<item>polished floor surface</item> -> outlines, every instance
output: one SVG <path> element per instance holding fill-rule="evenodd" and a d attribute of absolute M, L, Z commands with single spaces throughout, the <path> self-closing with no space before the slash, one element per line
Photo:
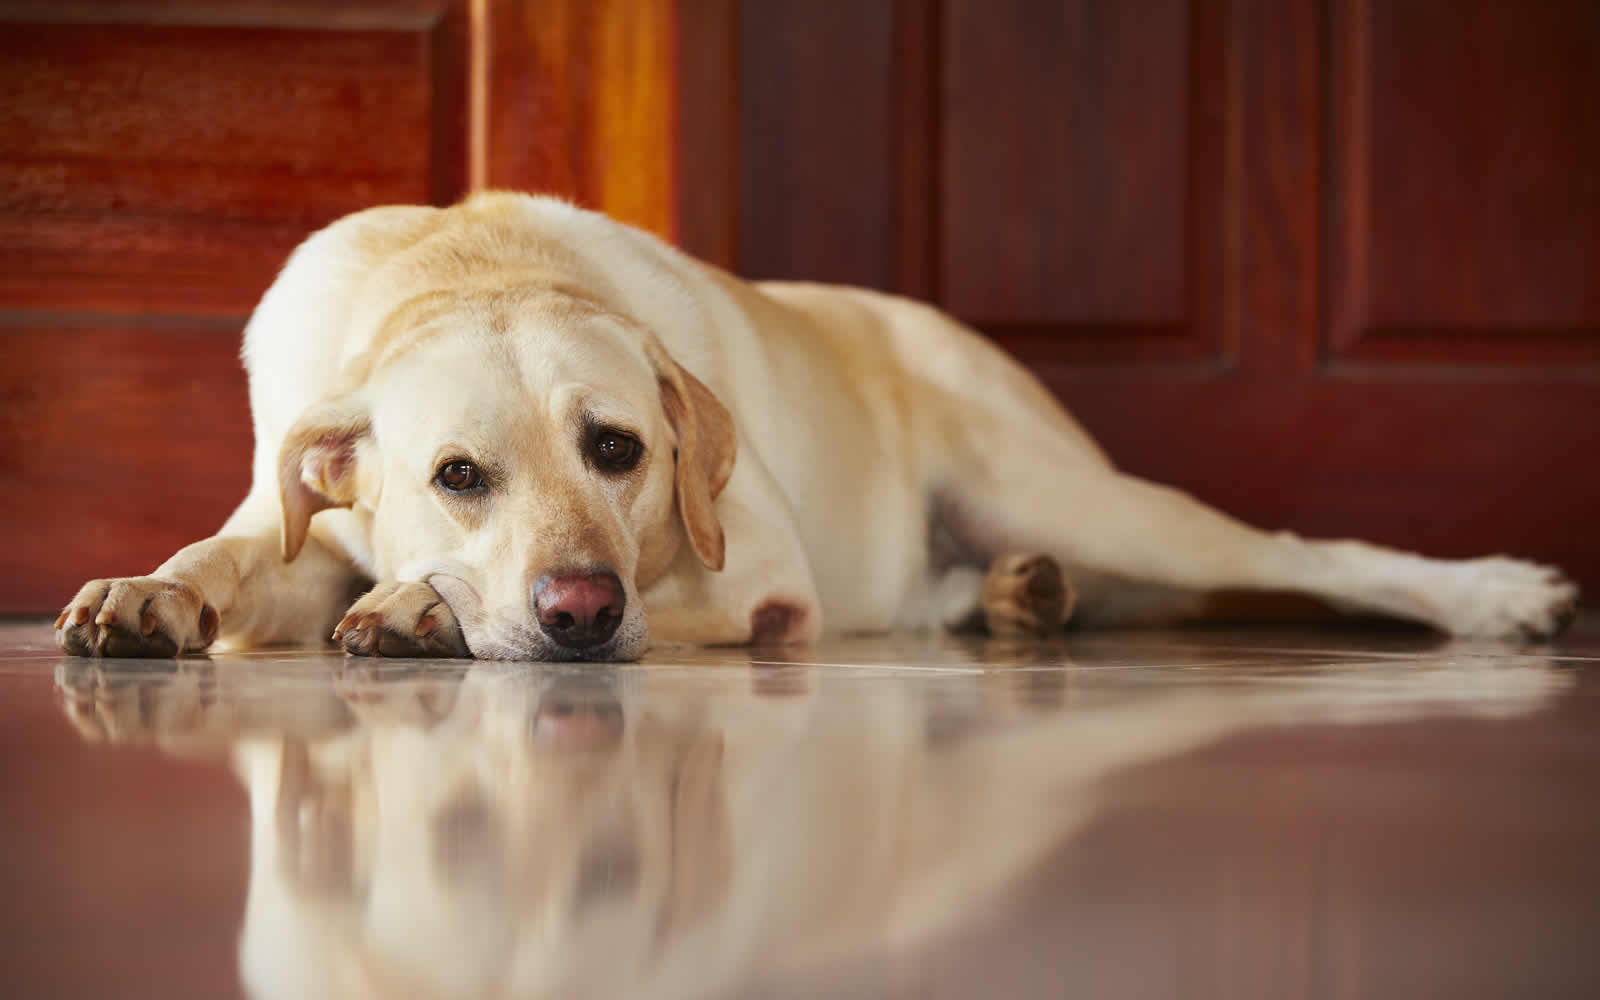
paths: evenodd
<path fill-rule="evenodd" d="M 932 637 L 850 641 L 776 652 L 657 650 L 647 663 L 614 668 L 354 660 L 321 652 L 252 654 L 172 661 L 96 661 L 58 656 L 45 625 L 0 625 L 0 980 L 22 997 L 1600 997 L 1600 623 L 1589 620 L 1553 647 L 1452 644 L 1415 633 L 1265 631 L 1083 635 L 1040 644 Z"/>

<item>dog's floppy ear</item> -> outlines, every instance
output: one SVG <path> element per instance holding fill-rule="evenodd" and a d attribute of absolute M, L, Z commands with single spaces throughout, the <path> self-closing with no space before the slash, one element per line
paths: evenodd
<path fill-rule="evenodd" d="M 282 517 L 282 554 L 285 561 L 293 561 L 304 545 L 312 515 L 323 509 L 352 506 L 359 495 L 357 472 L 358 453 L 371 441 L 370 419 L 363 406 L 343 399 L 314 406 L 297 421 L 285 438 L 279 454 L 278 472 Z"/>
<path fill-rule="evenodd" d="M 725 560 L 724 533 L 712 505 L 731 477 L 737 450 L 736 430 L 730 412 L 702 382 L 675 362 L 652 337 L 649 350 L 657 370 L 664 409 L 678 439 L 675 476 L 677 506 L 691 544 L 702 563 L 711 570 L 721 571 Z"/>

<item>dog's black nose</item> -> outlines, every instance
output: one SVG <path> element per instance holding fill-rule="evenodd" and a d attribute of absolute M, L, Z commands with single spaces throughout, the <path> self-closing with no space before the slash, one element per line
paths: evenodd
<path fill-rule="evenodd" d="M 625 605 L 625 593 L 619 578 L 612 571 L 543 576 L 534 587 L 534 604 L 542 630 L 561 646 L 574 650 L 601 644 L 612 637 L 621 621 Z"/>

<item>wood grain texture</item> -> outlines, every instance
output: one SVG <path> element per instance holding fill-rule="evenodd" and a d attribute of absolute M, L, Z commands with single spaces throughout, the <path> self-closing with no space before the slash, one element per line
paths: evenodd
<path fill-rule="evenodd" d="M 1346 0 L 1334 5 L 1331 178 L 1333 267 L 1328 351 L 1331 358 L 1452 364 L 1600 365 L 1600 137 L 1594 99 L 1600 92 L 1600 6 L 1586 0 L 1549 0 L 1518 6 L 1488 0 L 1381 2 Z"/>
<path fill-rule="evenodd" d="M 1189 155 L 1189 8 L 1180 0 L 1115 5 L 1087 0 L 1050 4 L 1019 0 L 957 0 L 946 5 L 941 161 L 944 166 L 942 263 L 944 303 L 959 314 L 977 320 L 1177 326 L 1188 320 L 1186 178 Z"/>
<path fill-rule="evenodd" d="M 442 0 L 5 0 L 0 5 L 0 21 L 97 25 L 165 25 L 366 31 L 374 30 L 425 31 L 439 20 Z"/>
<path fill-rule="evenodd" d="M 674 242 L 688 253 L 725 269 L 736 269 L 739 255 L 739 132 L 738 39 L 737 0 L 679 0 L 677 7 L 677 93 L 674 99 L 678 125 L 675 137 L 677 172 Z"/>
<path fill-rule="evenodd" d="M 942 6 L 939 128 L 938 265 L 940 302 L 1030 363 L 1132 361 L 1217 369 L 1236 363 L 1241 158 L 1228 156 L 1242 110 L 1229 76 L 1239 45 L 1220 2 L 1046 4 L 1024 0 L 997 3 L 955 2 Z"/>
<path fill-rule="evenodd" d="M 1236 281 L 1224 287 L 1238 370 L 1267 375 L 1301 376 L 1316 370 L 1320 359 L 1319 334 L 1325 292 L 1323 278 L 1323 107 L 1325 99 L 1322 54 L 1325 39 L 1320 6 L 1315 0 L 1242 0 L 1229 6 L 1230 54 L 1226 105 L 1237 110 L 1227 123 L 1228 201 L 1238 207 L 1228 221 L 1227 244 L 1236 245 Z"/>
<path fill-rule="evenodd" d="M 293 246 L 307 233 L 350 211 L 380 203 L 423 203 L 457 197 L 464 172 L 444 163 L 460 145 L 458 125 L 441 122 L 458 68 L 441 54 L 446 22 L 404 22 L 397 28 L 327 29 L 180 24 L 7 23 L 0 86 L 9 96 L 0 108 L 0 299 L 6 306 L 101 311 L 155 311 L 237 315 L 251 308 Z"/>
<path fill-rule="evenodd" d="M 747 1 L 739 9 L 740 273 L 753 278 L 801 277 L 888 289 L 895 287 L 894 69 L 894 4 L 831 0 L 802 4 Z"/>
<path fill-rule="evenodd" d="M 504 0 L 488 6 L 487 186 L 561 195 L 667 238 L 676 231 L 676 29 L 674 0 Z"/>
<path fill-rule="evenodd" d="M 936 0 L 901 0 L 896 4 L 894 73 L 893 77 L 895 197 L 893 227 L 896 262 L 894 291 L 929 302 L 938 298 L 940 255 L 938 204 L 943 173 L 939 157 L 935 154 L 942 126 L 940 99 L 944 70 L 941 10 Z"/>
<path fill-rule="evenodd" d="M 1228 234 L 1240 176 L 1225 157 L 1225 128 L 1238 112 L 1225 90 L 1231 39 L 1221 3 L 1055 6 L 1018 0 L 998 5 L 903 0 L 894 4 L 747 4 L 739 8 L 737 79 L 685 79 L 685 108 L 720 107 L 728 101 L 718 87 L 737 85 L 738 125 L 733 143 L 739 169 L 736 269 L 746 276 L 827 280 L 885 288 L 937 301 L 1029 361 L 1156 361 L 1217 366 L 1229 362 L 1228 295 L 1237 298 L 1237 247 Z M 701 33 L 703 8 L 691 5 L 684 13 Z"/>
<path fill-rule="evenodd" d="M 179 548 L 214 532 L 243 498 L 249 485 L 252 435 L 237 327 L 168 324 L 22 325 L 0 330 L 0 345 L 9 360 L 0 373 L 0 506 L 8 512 L 5 538 L 8 572 L 0 578 L 0 607 L 9 613 L 55 613 L 87 578 L 147 574 Z"/>

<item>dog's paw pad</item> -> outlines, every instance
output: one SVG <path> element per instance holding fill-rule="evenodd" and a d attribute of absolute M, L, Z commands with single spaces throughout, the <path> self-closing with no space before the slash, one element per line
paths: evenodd
<path fill-rule="evenodd" d="M 427 583 L 379 583 L 354 603 L 334 631 L 333 638 L 351 655 L 417 658 L 462 658 L 471 656 L 458 623 L 449 607 Z"/>
<path fill-rule="evenodd" d="M 1047 635 L 1058 631 L 1069 618 L 1075 598 L 1056 561 L 1048 555 L 1030 553 L 1001 556 L 993 561 L 983 583 L 982 601 L 985 623 L 990 633 L 998 636 Z"/>

